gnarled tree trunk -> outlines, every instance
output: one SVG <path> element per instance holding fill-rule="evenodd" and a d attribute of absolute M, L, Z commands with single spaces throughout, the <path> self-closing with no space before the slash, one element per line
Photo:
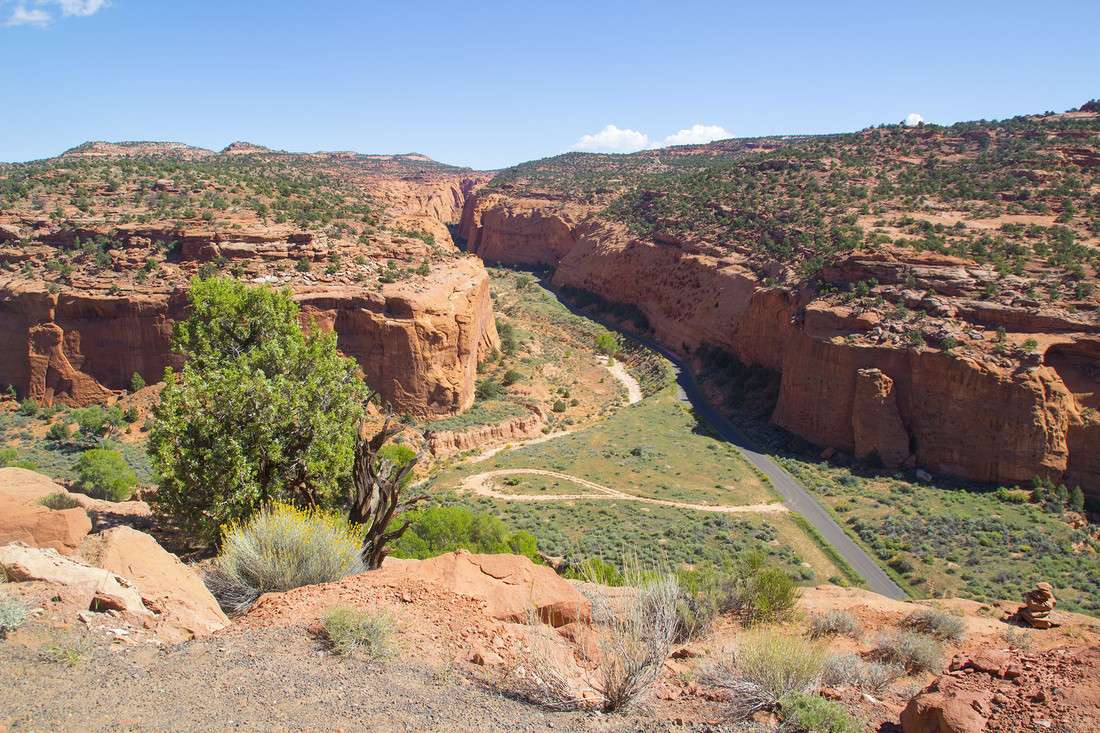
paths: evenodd
<path fill-rule="evenodd" d="M 388 415 L 382 429 L 370 439 L 363 437 L 364 425 L 360 426 L 360 436 L 356 446 L 349 511 L 349 521 L 365 526 L 361 559 L 368 570 L 378 569 L 386 556 L 392 552 L 388 544 L 402 536 L 410 524 L 407 519 L 398 529 L 388 530 L 394 518 L 415 507 L 418 502 L 427 499 L 423 494 L 402 500 L 400 496 L 402 482 L 425 453 L 421 451 L 407 463 L 402 465 L 395 461 L 379 457 L 378 453 L 389 439 L 401 431 L 401 426 L 391 426 L 391 415 Z"/>

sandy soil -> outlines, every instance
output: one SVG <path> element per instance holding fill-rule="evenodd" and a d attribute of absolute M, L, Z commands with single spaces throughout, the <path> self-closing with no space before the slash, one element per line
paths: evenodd
<path fill-rule="evenodd" d="M 643 400 L 643 394 L 639 383 L 626 370 L 622 362 L 616 361 L 613 366 L 606 367 L 611 374 L 627 388 L 628 394 L 628 404 L 634 404 Z"/>

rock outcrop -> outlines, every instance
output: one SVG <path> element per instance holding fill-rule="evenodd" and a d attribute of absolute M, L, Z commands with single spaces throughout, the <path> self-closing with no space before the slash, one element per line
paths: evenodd
<path fill-rule="evenodd" d="M 884 466 L 891 468 L 899 468 L 909 458 L 909 434 L 901 420 L 893 390 L 893 381 L 878 369 L 861 369 L 857 372 L 852 414 L 855 456 L 866 459 L 876 455 Z"/>
<path fill-rule="evenodd" d="M 1040 730 L 1094 730 L 1100 723 L 1100 648 L 1093 646 L 1030 652 L 1014 650 L 990 650 L 954 657 L 946 672 L 911 700 L 901 714 L 902 733 L 979 733 L 983 731 L 1006 733 Z"/>
<path fill-rule="evenodd" d="M 11 544 L 0 548 L 0 564 L 10 582 L 41 581 L 63 587 L 69 592 L 86 597 L 85 609 L 96 611 L 116 610 L 132 622 L 140 622 L 151 616 L 134 585 L 127 579 L 109 571 L 94 567 L 76 558 L 64 557 L 53 549 L 33 548 L 18 544 Z"/>
<path fill-rule="evenodd" d="M 974 291 L 982 273 L 963 267 L 960 260 L 935 255 L 871 256 L 847 260 L 824 273 L 824 278 L 876 278 L 881 283 L 898 283 L 896 296 L 911 307 L 958 316 L 982 328 L 1035 336 L 1046 356 L 1017 362 L 909 345 L 879 322 L 877 316 L 831 305 L 796 287 L 768 286 L 738 253 L 668 236 L 638 239 L 621 228 L 554 202 L 482 194 L 469 198 L 461 227 L 470 251 L 495 261 L 557 266 L 552 283 L 587 290 L 612 301 L 633 305 L 647 317 L 653 336 L 672 349 L 688 354 L 703 342 L 721 348 L 746 363 L 765 366 L 782 374 L 774 422 L 814 443 L 866 456 L 875 450 L 887 466 L 899 465 L 908 459 L 928 469 L 982 481 L 1025 482 L 1038 475 L 1081 487 L 1089 494 L 1100 496 L 1100 428 L 1093 375 L 1100 373 L 1100 340 L 1092 335 L 1098 327 L 1083 316 L 1057 310 L 1003 305 L 961 296 Z M 783 279 L 783 266 L 775 262 L 763 275 Z M 942 294 L 938 300 L 920 293 L 921 289 Z"/>
<path fill-rule="evenodd" d="M 79 507 L 62 510 L 54 510 L 40 504 L 41 499 L 55 493 L 68 493 L 65 489 L 45 476 L 22 468 L 10 467 L 0 469 L 0 545 L 23 543 L 31 547 L 50 548 L 64 555 L 69 555 L 92 529 L 92 522 L 84 508 Z"/>
<path fill-rule="evenodd" d="M 300 287 L 295 296 L 301 305 L 303 318 L 336 331 L 340 350 L 359 361 L 367 380 L 398 411 L 423 416 L 453 413 L 473 403 L 477 357 L 498 345 L 486 271 L 476 260 L 456 257 L 432 268 L 431 274 L 416 282 L 390 284 L 378 291 L 348 285 L 337 287 Z M 0 285 L 0 378 L 41 403 L 79 406 L 106 401 L 127 387 L 135 371 L 151 384 L 160 380 L 166 366 L 180 367 L 180 357 L 169 350 L 172 325 L 185 313 L 186 295 L 182 288 L 162 289 L 128 295 L 49 293 L 38 283 L 16 279 Z"/>
<path fill-rule="evenodd" d="M 550 568 L 534 564 L 527 558 L 510 554 L 487 555 L 472 554 L 464 549 L 421 561 L 396 563 L 377 572 L 429 582 L 458 594 L 484 601 L 488 618 L 524 623 L 532 613 L 553 626 L 561 626 L 588 618 L 590 611 L 589 603 L 573 586 L 559 576 Z"/>
<path fill-rule="evenodd" d="M 76 554 L 96 567 L 112 572 L 128 580 L 136 589 L 145 607 L 157 615 L 157 633 L 162 639 L 174 641 L 206 636 L 228 625 L 229 621 L 201 579 L 174 555 L 164 550 L 153 537 L 128 527 L 121 526 L 87 537 L 77 547 Z"/>
<path fill-rule="evenodd" d="M 0 496 L 0 545 L 18 542 L 32 547 L 51 548 L 63 555 L 69 555 L 92 529 L 92 523 L 86 511 L 79 507 L 62 510 L 53 510 L 44 506 L 26 505 Z"/>
<path fill-rule="evenodd" d="M 54 493 L 66 493 L 66 489 L 44 475 L 27 469 L 16 467 L 0 468 L 0 499 L 6 499 L 22 504 L 38 504 L 39 500 Z"/>
<path fill-rule="evenodd" d="M 541 434 L 547 417 L 544 409 L 533 406 L 530 414 L 510 418 L 501 422 L 472 428 L 462 431 L 428 431 L 425 436 L 430 451 L 437 458 L 444 458 L 476 448 L 530 439 Z"/>

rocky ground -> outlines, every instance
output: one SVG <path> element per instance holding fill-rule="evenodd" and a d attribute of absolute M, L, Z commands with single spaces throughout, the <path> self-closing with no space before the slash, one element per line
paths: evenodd
<path fill-rule="evenodd" d="M 0 729 L 8 731 L 342 730 L 527 731 L 774 730 L 775 719 L 765 714 L 749 721 L 732 719 L 730 692 L 706 684 L 708 668 L 730 656 L 745 629 L 726 617 L 707 635 L 676 648 L 645 697 L 625 713 L 603 714 L 593 710 L 585 650 L 624 590 L 563 580 L 551 570 L 514 555 L 474 555 L 461 551 L 423 561 L 393 560 L 377 571 L 261 598 L 247 613 L 233 621 L 223 616 L 195 573 L 126 522 L 143 517 L 136 501 L 114 507 L 100 502 L 71 511 L 113 517 L 114 527 L 55 523 L 45 506 L 23 525 L 12 510 L 2 515 L 0 542 L 0 561 L 9 579 L 0 593 L 21 598 L 34 609 L 31 618 L 0 640 Z M 795 618 L 779 627 L 784 634 L 805 635 L 811 618 L 831 612 L 850 614 L 863 629 L 858 638 L 833 637 L 822 643 L 831 652 L 869 656 L 878 633 L 894 631 L 912 611 L 932 606 L 963 619 L 967 632 L 932 671 L 901 677 L 878 691 L 840 685 L 821 689 L 873 730 L 919 732 L 928 721 L 947 720 L 940 731 L 1091 731 L 1100 719 L 1100 623 L 1089 617 L 1056 611 L 1054 628 L 1023 630 L 1015 620 L 1018 603 L 983 604 L 961 600 L 902 603 L 863 590 L 824 586 L 804 590 Z M 389 613 L 396 621 L 392 656 L 379 663 L 340 655 L 330 646 L 320 624 L 325 612 L 338 604 Z M 30 507 L 36 496 L 59 488 L 31 471 L 0 468 L 0 493 L 7 508 Z M 548 665 L 564 670 L 581 703 L 564 710 L 531 682 Z M 534 640 L 550 639 L 550 653 Z"/>

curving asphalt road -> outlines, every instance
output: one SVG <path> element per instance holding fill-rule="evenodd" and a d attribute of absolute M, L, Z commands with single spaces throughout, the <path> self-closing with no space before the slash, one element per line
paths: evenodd
<path fill-rule="evenodd" d="M 678 387 L 676 399 L 693 408 L 698 417 L 706 422 L 725 440 L 737 447 L 748 461 L 770 479 L 782 496 L 786 506 L 809 521 L 866 582 L 866 587 L 873 592 L 898 600 L 907 600 L 908 596 L 865 550 L 857 544 L 804 486 L 770 457 L 761 451 L 711 406 L 696 385 L 684 363 L 661 345 L 647 338 L 604 322 L 578 310 L 561 300 L 545 281 L 540 281 L 540 285 L 574 314 L 594 320 L 639 342 L 659 353 L 672 363 Z"/>

